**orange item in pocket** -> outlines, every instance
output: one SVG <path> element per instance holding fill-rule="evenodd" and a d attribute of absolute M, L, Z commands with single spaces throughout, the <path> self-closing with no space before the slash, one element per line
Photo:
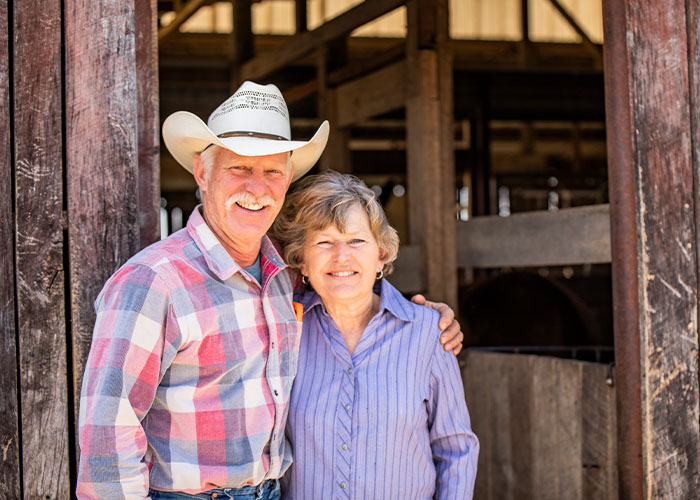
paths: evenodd
<path fill-rule="evenodd" d="M 295 312 L 297 321 L 302 322 L 303 316 L 303 306 L 301 303 L 297 302 L 293 302 L 293 308 Z"/>

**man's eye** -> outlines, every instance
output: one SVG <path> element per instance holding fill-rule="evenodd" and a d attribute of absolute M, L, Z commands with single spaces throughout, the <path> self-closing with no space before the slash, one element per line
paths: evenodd
<path fill-rule="evenodd" d="M 266 171 L 269 173 L 267 174 L 278 175 L 282 174 L 282 171 L 277 169 L 271 169 Z"/>

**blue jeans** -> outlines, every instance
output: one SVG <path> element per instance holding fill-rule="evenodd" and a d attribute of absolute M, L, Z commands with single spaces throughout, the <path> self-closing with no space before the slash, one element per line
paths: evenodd
<path fill-rule="evenodd" d="M 240 500 L 280 500 L 280 485 L 279 480 L 267 480 L 257 486 L 246 486 L 239 488 L 219 488 L 192 495 L 180 492 L 172 492 L 149 489 L 149 495 L 152 500 L 190 500 L 194 499 L 207 500 L 227 500 L 231 499 Z"/>

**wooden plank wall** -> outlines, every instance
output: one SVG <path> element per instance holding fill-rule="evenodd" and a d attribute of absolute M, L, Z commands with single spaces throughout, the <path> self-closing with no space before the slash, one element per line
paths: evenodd
<path fill-rule="evenodd" d="M 11 83 L 10 56 L 11 44 L 8 17 L 8 4 L 3 0 L 0 4 L 0 367 L 0 385 L 3 389 L 0 394 L 0 443 L 3 452 L 0 464 L 0 498 L 13 500 L 20 497 L 20 481 L 19 414 L 16 348 L 14 254 L 13 241 L 13 183 L 12 160 L 11 113 Z"/>
<path fill-rule="evenodd" d="M 620 465 L 623 498 L 647 498 L 651 499 L 697 498 L 700 487 L 700 396 L 698 345 L 698 285 L 700 198 L 697 181 L 700 164 L 700 118 L 698 111 L 700 68 L 697 58 L 699 1 L 673 0 L 662 4 L 648 0 L 627 0 L 622 2 L 604 1 L 606 49 L 605 74 L 608 141 L 612 215 L 614 295 L 616 303 L 615 344 L 622 350 L 629 346 L 631 350 L 618 357 L 619 376 L 628 378 L 620 405 L 620 416 L 632 411 L 621 426 Z M 640 454 L 643 474 L 628 467 Z M 636 262 L 636 269 L 626 269 L 626 262 Z M 639 311 L 630 318 L 625 311 Z M 633 427 L 630 433 L 622 425 Z"/>
<path fill-rule="evenodd" d="M 14 27 L 14 108 L 16 279 L 17 323 L 19 350 L 23 496 L 33 498 L 67 498 L 70 490 L 70 469 L 69 456 L 70 442 L 67 379 L 67 361 L 63 220 L 63 171 L 61 15 L 61 2 L 57 0 L 33 0 L 14 5 L 13 17 Z"/>
<path fill-rule="evenodd" d="M 463 375 L 466 398 L 472 421 L 472 426 L 481 444 L 475 495 L 480 500 L 545 500 L 549 499 L 594 500 L 614 500 L 618 498 L 617 477 L 615 388 L 607 383 L 609 372 L 607 365 L 539 356 L 504 354 L 468 351 Z"/>
<path fill-rule="evenodd" d="M 0 175 L 0 347 L 1 418 L 0 499 L 25 498 L 62 499 L 73 498 L 77 464 L 76 433 L 80 383 L 94 320 L 93 302 L 107 277 L 142 245 L 158 237 L 158 107 L 155 2 L 126 2 L 114 0 L 29 0 L 25 2 L 0 2 L 0 157 L 3 165 Z"/>

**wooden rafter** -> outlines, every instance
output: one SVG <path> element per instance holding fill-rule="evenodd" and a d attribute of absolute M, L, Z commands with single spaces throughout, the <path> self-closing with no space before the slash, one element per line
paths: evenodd
<path fill-rule="evenodd" d="M 172 21 L 172 22 L 158 30 L 158 41 L 161 42 L 174 32 L 196 12 L 201 7 L 207 4 L 210 0 L 190 0 L 177 12 L 176 16 Z"/>
<path fill-rule="evenodd" d="M 258 80 L 287 65 L 299 58 L 311 52 L 321 45 L 348 34 L 357 28 L 389 12 L 404 4 L 406 0 L 373 0 L 364 2 L 322 25 L 315 30 L 303 32 L 296 35 L 277 51 L 258 56 L 243 64 L 240 73 L 240 79 L 245 80 Z"/>
<path fill-rule="evenodd" d="M 599 47 L 593 42 L 585 31 L 576 21 L 562 4 L 557 0 L 548 0 L 552 5 L 575 31 L 581 37 L 583 45 L 596 57 L 596 61 L 598 65 L 602 66 L 602 53 Z"/>

